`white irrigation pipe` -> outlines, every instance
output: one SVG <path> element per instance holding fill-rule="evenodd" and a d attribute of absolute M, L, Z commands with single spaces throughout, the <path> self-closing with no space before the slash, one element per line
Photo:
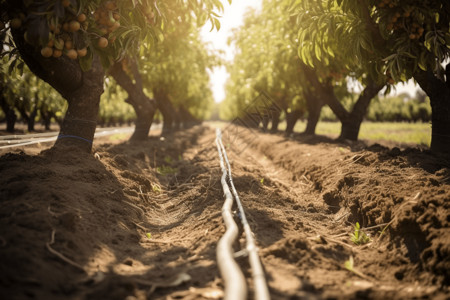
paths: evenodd
<path fill-rule="evenodd" d="M 238 228 L 233 218 L 231 210 L 233 202 L 232 195 L 226 181 L 227 173 L 227 169 L 225 168 L 223 156 L 220 144 L 220 131 L 219 129 L 216 138 L 216 143 L 219 154 L 220 164 L 222 171 L 221 181 L 226 199 L 222 208 L 222 215 L 227 229 L 225 233 L 219 241 L 216 252 L 219 269 L 225 285 L 225 300 L 242 300 L 246 299 L 247 293 L 247 288 L 244 276 L 238 265 L 234 259 L 234 254 L 232 246 L 238 235 Z"/>
<path fill-rule="evenodd" d="M 260 300 L 269 300 L 270 296 L 265 277 L 264 271 L 262 267 L 257 248 L 254 241 L 253 234 L 247 220 L 244 209 L 241 202 L 233 182 L 232 177 L 231 167 L 223 144 L 221 138 L 221 133 L 220 129 L 217 129 L 216 133 L 218 142 L 220 146 L 219 153 L 223 151 L 223 155 L 225 159 L 227 166 L 227 170 L 229 180 L 235 199 L 237 205 L 239 210 L 241 220 L 244 230 L 246 237 L 246 251 L 248 252 L 250 265 L 252 270 L 252 275 L 254 283 L 255 289 L 255 299 Z M 221 164 L 222 170 L 224 169 L 223 162 L 221 156 Z"/>
<path fill-rule="evenodd" d="M 52 142 L 57 139 L 57 135 L 54 133 L 47 133 L 47 135 L 54 135 L 48 138 L 30 139 L 25 139 L 19 140 L 20 135 L 8 136 L 13 137 L 17 140 L 9 141 L 0 141 L 0 144 L 5 143 L 13 143 L 10 145 L 0 146 L 0 149 L 4 149 L 25 146 L 40 143 L 48 142 Z M 125 128 L 111 129 L 104 130 L 100 129 L 99 132 L 95 133 L 95 138 L 121 133 L 128 133 L 133 132 L 134 128 L 130 127 Z M 32 136 L 37 136 L 42 134 L 36 134 Z M 28 135 L 23 135 L 23 137 L 28 137 Z"/>

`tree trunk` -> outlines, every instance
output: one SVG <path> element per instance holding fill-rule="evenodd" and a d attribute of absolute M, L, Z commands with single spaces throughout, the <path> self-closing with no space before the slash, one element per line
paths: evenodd
<path fill-rule="evenodd" d="M 357 140 L 359 134 L 360 126 L 366 113 L 371 100 L 381 89 L 383 86 L 375 84 L 372 80 L 369 82 L 355 104 L 351 113 L 349 113 L 337 98 L 334 92 L 334 89 L 331 82 L 321 83 L 318 78 L 314 70 L 306 66 L 304 69 L 307 76 L 308 80 L 314 88 L 319 97 L 328 105 L 340 121 L 342 125 L 339 139 Z"/>
<path fill-rule="evenodd" d="M 6 131 L 10 133 L 14 133 L 15 129 L 15 124 L 17 117 L 14 111 L 7 102 L 3 95 L 3 87 L 0 86 L 0 106 L 5 115 L 7 126 Z"/>
<path fill-rule="evenodd" d="M 52 115 L 50 112 L 46 111 L 45 110 L 42 106 L 40 109 L 40 113 L 45 130 L 50 130 L 51 121 Z"/>
<path fill-rule="evenodd" d="M 305 130 L 304 133 L 308 135 L 314 135 L 315 133 L 316 127 L 320 117 L 321 110 L 324 104 L 321 98 L 315 97 L 313 93 L 310 91 L 305 91 L 304 94 L 306 101 L 308 113 L 307 125 Z"/>
<path fill-rule="evenodd" d="M 180 117 L 182 121 L 183 127 L 185 129 L 190 128 L 197 124 L 202 123 L 194 117 L 185 107 L 181 106 L 179 112 Z"/>
<path fill-rule="evenodd" d="M 292 134 L 296 123 L 301 116 L 303 115 L 303 111 L 299 110 L 301 109 L 296 109 L 291 112 L 292 113 L 287 113 L 286 121 L 287 123 L 285 134 L 288 135 Z"/>
<path fill-rule="evenodd" d="M 28 121 L 28 131 L 30 132 L 35 130 L 35 122 L 38 109 L 36 104 L 32 112 L 30 113 Z"/>
<path fill-rule="evenodd" d="M 429 97 L 432 110 L 431 120 L 432 128 L 432 135 L 430 148 L 432 152 L 444 154 L 450 156 L 450 79 L 450 63 L 446 69 L 446 81 L 444 82 L 440 80 L 430 71 L 420 71 L 415 74 L 414 77 L 421 87 Z"/>
<path fill-rule="evenodd" d="M 281 111 L 279 109 L 277 112 L 273 114 L 272 118 L 272 122 L 270 132 L 275 133 L 278 131 L 278 127 L 280 122 Z"/>
<path fill-rule="evenodd" d="M 7 128 L 7 132 L 12 133 L 16 132 L 15 131 L 15 125 L 17 118 L 17 116 L 14 110 L 13 109 L 9 109 L 6 114 Z"/>
<path fill-rule="evenodd" d="M 155 95 L 156 101 L 158 108 L 162 115 L 163 119 L 162 135 L 163 134 L 167 134 L 172 132 L 174 128 L 175 110 L 173 106 L 164 89 L 155 89 L 154 93 Z"/>
<path fill-rule="evenodd" d="M 124 90 L 127 91 L 128 95 L 126 102 L 132 105 L 135 111 L 137 117 L 135 125 L 135 130 L 130 140 L 139 141 L 144 140 L 148 138 L 149 131 L 156 111 L 156 104 L 154 100 L 146 96 L 143 90 L 141 74 L 138 71 L 137 66 L 135 61 L 129 59 L 135 82 L 134 84 L 132 80 L 124 71 L 120 62 L 114 64 L 110 69 L 109 73 Z"/>
<path fill-rule="evenodd" d="M 383 86 L 379 85 L 372 81 L 370 81 L 360 95 L 351 112 L 347 118 L 341 120 L 342 124 L 341 131 L 339 139 L 357 140 L 359 133 L 361 124 L 367 112 L 367 110 L 372 99 L 376 96 Z"/>
<path fill-rule="evenodd" d="M 99 106 L 100 97 L 103 92 L 104 72 L 98 57 L 94 55 L 91 70 L 84 72 L 82 71 L 78 61 L 69 59 L 68 57 L 63 56 L 59 58 L 44 58 L 37 49 L 24 41 L 24 34 L 23 29 L 12 29 L 13 38 L 23 60 L 25 61 L 32 72 L 55 88 L 68 102 L 68 109 L 62 125 L 59 137 L 55 143 L 54 148 L 67 152 L 67 147 L 75 147 L 72 151 L 76 152 L 80 150 L 90 152 L 92 148 L 92 144 L 94 136 Z"/>

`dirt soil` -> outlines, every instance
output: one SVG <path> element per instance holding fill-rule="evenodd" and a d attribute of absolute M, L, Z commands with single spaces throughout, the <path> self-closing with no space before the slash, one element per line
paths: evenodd
<path fill-rule="evenodd" d="M 0 299 L 219 299 L 223 297 L 223 283 L 216 263 L 216 246 L 225 229 L 221 213 L 224 198 L 220 179 L 221 173 L 213 129 L 207 126 L 198 126 L 161 139 L 156 135 L 141 143 L 130 143 L 121 138 L 104 137 L 96 141 L 94 155 L 46 150 L 38 154 L 37 148 L 27 148 L 27 154 L 18 150 L 0 156 Z M 450 299 L 450 162 L 418 149 L 391 149 L 376 145 L 366 147 L 361 143 L 340 143 L 321 137 L 271 135 L 247 129 L 227 127 L 224 134 L 224 142 L 232 165 L 234 180 L 260 251 L 272 299 Z M 350 239 L 357 221 L 370 238 L 368 243 L 357 245 Z M 248 279 L 249 299 L 253 298 L 251 271 L 246 257 L 238 257 L 238 262 Z M 241 250 L 246 242 L 242 234 L 234 249 Z M 39 151 L 50 145 L 39 145 Z"/>

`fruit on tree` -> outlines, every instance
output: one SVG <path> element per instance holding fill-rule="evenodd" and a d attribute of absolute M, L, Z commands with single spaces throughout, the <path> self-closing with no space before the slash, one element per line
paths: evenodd
<path fill-rule="evenodd" d="M 108 45 L 108 40 L 104 37 L 100 37 L 97 44 L 100 48 L 106 48 Z"/>
<path fill-rule="evenodd" d="M 81 23 L 85 22 L 87 18 L 87 16 L 83 13 L 81 13 L 81 14 L 77 16 L 77 21 Z"/>
<path fill-rule="evenodd" d="M 85 47 L 86 48 L 78 49 L 77 52 L 79 57 L 83 57 L 87 55 L 87 48 Z"/>
<path fill-rule="evenodd" d="M 47 58 L 52 56 L 53 54 L 53 49 L 50 47 L 45 47 L 41 49 L 41 54 L 42 56 Z"/>
<path fill-rule="evenodd" d="M 74 60 L 75 59 L 78 57 L 78 54 L 76 50 L 72 49 L 71 49 L 66 52 L 66 56 L 69 57 L 69 58 Z"/>
<path fill-rule="evenodd" d="M 53 52 L 53 57 L 57 58 L 62 56 L 62 51 L 57 49 L 54 49 Z"/>
<path fill-rule="evenodd" d="M 74 32 L 78 31 L 81 27 L 81 25 L 78 21 L 74 20 L 72 20 L 72 22 L 71 20 L 69 24 L 68 27 L 69 25 L 69 30 L 70 32 Z"/>

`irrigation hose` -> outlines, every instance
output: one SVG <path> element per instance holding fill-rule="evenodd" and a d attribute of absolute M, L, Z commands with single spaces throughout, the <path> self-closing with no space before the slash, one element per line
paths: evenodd
<path fill-rule="evenodd" d="M 233 218 L 231 210 L 232 209 L 233 201 L 232 195 L 226 181 L 227 174 L 221 149 L 219 142 L 219 138 L 221 138 L 220 131 L 216 138 L 216 143 L 219 155 L 222 172 L 221 182 L 226 199 L 222 208 L 222 215 L 227 229 L 225 233 L 219 241 L 218 244 L 216 253 L 219 270 L 224 281 L 225 291 L 224 300 L 242 300 L 246 299 L 247 293 L 247 288 L 245 278 L 234 258 L 232 246 L 238 235 L 238 228 Z"/>
<path fill-rule="evenodd" d="M 252 271 L 252 275 L 255 287 L 255 299 L 260 300 L 269 300 L 270 296 L 263 268 L 258 254 L 258 250 L 255 244 L 252 232 L 246 217 L 244 209 L 239 197 L 236 189 L 233 182 L 232 175 L 231 167 L 223 144 L 221 139 L 221 133 L 219 128 L 216 133 L 220 136 L 218 140 L 221 148 L 224 154 L 225 161 L 227 166 L 228 176 L 231 188 L 237 205 L 239 210 L 241 220 L 245 234 L 246 238 L 246 249 L 249 256 L 249 260 Z"/>

